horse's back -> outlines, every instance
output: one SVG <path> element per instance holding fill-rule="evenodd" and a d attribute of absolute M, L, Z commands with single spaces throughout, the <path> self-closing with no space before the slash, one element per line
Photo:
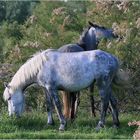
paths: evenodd
<path fill-rule="evenodd" d="M 60 52 L 77 52 L 84 51 L 84 49 L 77 44 L 66 44 L 68 45 L 64 45 L 57 50 Z"/>
<path fill-rule="evenodd" d="M 104 69 L 108 68 L 118 67 L 119 63 L 117 58 L 113 55 L 104 51 L 100 50 L 87 51 L 77 52 L 63 52 L 63 53 L 56 50 L 54 51 L 49 51 L 46 53 L 46 57 L 47 57 L 49 61 L 46 63 L 52 63 L 54 67 L 59 66 L 63 67 L 59 69 L 68 69 L 73 68 L 71 69 L 75 70 L 81 67 L 91 67 L 95 65 L 95 67 L 98 67 L 99 65 L 99 69 Z M 104 65 L 104 68 L 103 67 Z"/>
<path fill-rule="evenodd" d="M 61 65 L 62 67 L 62 69 L 66 67 L 67 65 L 67 67 L 71 67 L 75 66 L 75 67 L 79 66 L 83 67 L 81 66 L 86 65 L 97 63 L 100 67 L 102 65 L 107 66 L 114 67 L 119 65 L 118 60 L 115 56 L 111 54 L 101 50 L 86 51 L 78 52 L 63 52 L 63 53 L 56 50 L 52 50 L 54 51 L 46 51 L 46 54 L 45 54 L 49 61 L 47 62 L 52 63 L 57 65 Z"/>

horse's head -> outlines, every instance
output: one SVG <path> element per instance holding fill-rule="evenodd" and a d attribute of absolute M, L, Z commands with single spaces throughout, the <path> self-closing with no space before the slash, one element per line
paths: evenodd
<path fill-rule="evenodd" d="M 117 33 L 116 35 L 113 29 L 106 28 L 101 26 L 96 25 L 89 21 L 89 27 L 83 31 L 82 35 L 80 37 L 79 44 L 83 47 L 85 51 L 89 50 L 93 50 L 97 49 L 98 44 L 99 42 L 102 38 L 109 39 L 114 38 L 118 38 L 118 37 Z"/>
<path fill-rule="evenodd" d="M 9 116 L 12 116 L 10 115 L 16 114 L 17 117 L 20 116 L 24 109 L 24 96 L 22 92 L 22 90 L 17 89 L 15 90 L 14 91 L 10 85 L 5 85 L 5 90 L 3 96 L 6 102 L 7 100 L 8 104 L 8 108 Z"/>
<path fill-rule="evenodd" d="M 111 29 L 101 26 L 94 24 L 93 23 L 89 21 L 88 23 L 89 23 L 91 29 L 94 28 L 94 30 L 96 38 L 98 41 L 103 38 L 109 39 L 114 38 L 118 38 L 118 35 L 113 31 L 115 30 Z"/>

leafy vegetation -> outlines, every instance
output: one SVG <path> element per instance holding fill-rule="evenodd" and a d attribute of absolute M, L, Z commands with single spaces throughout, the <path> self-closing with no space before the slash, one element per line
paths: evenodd
<path fill-rule="evenodd" d="M 95 128 L 97 123 L 97 118 L 93 118 L 88 115 L 85 118 L 85 112 L 81 113 L 78 114 L 78 118 L 72 123 L 68 123 L 67 126 L 67 130 L 64 132 L 60 132 L 58 131 L 59 123 L 57 118 L 55 115 L 55 125 L 53 126 L 48 126 L 47 123 L 47 114 L 39 111 L 34 111 L 29 113 L 29 112 L 24 114 L 21 119 L 11 118 L 10 118 L 3 112 L 0 118 L 1 122 L 0 129 L 0 138 L 46 138 L 53 139 L 55 138 L 60 139 L 58 138 L 65 139 L 63 138 L 76 139 L 78 138 L 83 139 L 91 139 L 95 138 L 100 139 L 128 139 L 132 139 L 132 135 L 136 129 L 138 127 L 132 126 L 134 127 L 129 127 L 127 123 L 132 120 L 133 120 L 134 115 L 138 116 L 134 120 L 138 120 L 140 116 L 137 112 L 137 114 L 122 114 L 120 115 L 121 123 L 121 127 L 118 129 L 112 128 L 112 120 L 109 116 L 107 119 L 107 124 L 105 128 L 99 132 L 98 131 L 97 133 Z"/>
<path fill-rule="evenodd" d="M 17 70 L 30 56 L 38 51 L 50 48 L 58 48 L 65 44 L 77 42 L 84 28 L 88 26 L 88 22 L 89 20 L 105 27 L 113 28 L 118 35 L 121 36 L 121 40 L 113 40 L 109 41 L 105 40 L 100 41 L 99 48 L 115 55 L 120 59 L 122 68 L 129 72 L 131 84 L 127 87 L 114 87 L 114 93 L 118 100 L 119 105 L 118 105 L 120 112 L 131 112 L 140 110 L 140 82 L 139 84 L 140 76 L 140 71 L 139 67 L 140 63 L 140 16 L 140 1 L 103 1 L 95 0 L 93 1 L 69 1 L 65 2 L 61 1 L 8 1 L 0 1 L 0 104 L 1 111 L 5 110 L 6 103 L 3 101 L 2 94 L 4 90 L 3 83 L 5 81 L 9 82 Z M 79 114 L 79 116 L 75 123 L 70 125 L 70 127 L 66 133 L 62 133 L 56 132 L 53 127 L 46 126 L 46 113 L 40 113 L 38 118 L 36 112 L 32 115 L 28 112 L 35 109 L 44 112 L 46 107 L 45 104 L 43 91 L 41 88 L 33 86 L 26 91 L 26 104 L 27 117 L 26 113 L 20 121 L 15 120 L 11 120 L 4 114 L 2 114 L 0 122 L 2 122 L 0 126 L 0 138 L 131 138 L 134 129 L 127 126 L 127 122 L 133 120 L 133 117 L 137 119 L 136 115 L 123 115 L 120 119 L 122 122 L 122 128 L 116 131 L 109 128 L 100 133 L 96 133 L 91 127 L 95 127 L 96 120 L 90 118 L 86 120 L 83 114 Z M 83 112 L 86 112 L 85 106 L 89 106 L 88 102 L 89 98 L 87 94 L 83 94 L 81 97 L 81 108 L 83 105 Z M 96 101 L 98 101 L 98 91 L 95 90 Z M 92 121 L 94 125 L 90 126 Z M 55 129 L 58 128 L 56 123 Z"/>

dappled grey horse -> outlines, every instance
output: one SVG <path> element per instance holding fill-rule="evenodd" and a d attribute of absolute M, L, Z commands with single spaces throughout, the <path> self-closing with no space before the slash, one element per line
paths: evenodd
<path fill-rule="evenodd" d="M 64 130 L 65 128 L 66 122 L 61 109 L 61 105 L 58 96 L 58 90 L 63 90 L 71 92 L 76 92 L 80 90 L 88 87 L 92 84 L 94 80 L 96 80 L 100 95 L 101 99 L 101 115 L 100 120 L 97 126 L 98 129 L 104 126 L 105 122 L 106 111 L 108 106 L 111 94 L 111 85 L 112 81 L 119 78 L 119 63 L 116 57 L 106 52 L 99 50 L 81 52 L 73 53 L 62 53 L 55 50 L 47 50 L 39 53 L 35 55 L 24 64 L 19 69 L 14 76 L 11 81 L 6 87 L 3 95 L 5 100 L 8 101 L 8 107 L 9 115 L 15 114 L 19 117 L 23 111 L 24 107 L 24 97 L 23 90 L 28 86 L 34 83 L 36 83 L 41 86 L 45 88 L 48 99 L 49 109 L 50 116 L 52 116 L 52 102 L 54 103 L 60 122 L 59 130 Z M 119 125 L 118 114 L 116 111 L 113 118 L 115 127 Z M 52 117 L 48 118 L 52 120 Z"/>
<path fill-rule="evenodd" d="M 89 21 L 89 27 L 85 29 L 80 37 L 79 42 L 76 44 L 69 44 L 65 45 L 58 49 L 58 51 L 63 52 L 75 52 L 86 51 L 93 50 L 97 49 L 99 43 L 101 39 L 105 38 L 106 39 L 118 38 L 118 35 L 115 34 L 113 30 L 114 29 L 105 28 L 105 27 L 94 24 L 93 23 Z M 69 119 L 68 118 L 73 120 L 75 118 L 79 102 L 79 100 L 80 92 L 74 93 L 70 93 L 65 91 L 62 95 L 63 97 L 64 114 L 65 118 Z M 95 116 L 94 101 L 93 92 L 94 82 L 93 82 L 89 89 L 90 95 L 91 110 L 91 114 Z M 115 97 L 114 99 L 113 94 L 110 100 L 112 106 L 112 102 L 116 102 Z"/>

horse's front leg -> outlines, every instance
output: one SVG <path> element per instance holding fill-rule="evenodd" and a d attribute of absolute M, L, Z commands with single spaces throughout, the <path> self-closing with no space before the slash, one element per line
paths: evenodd
<path fill-rule="evenodd" d="M 51 97 L 46 89 L 45 91 L 46 103 L 47 107 L 48 121 L 46 122 L 50 125 L 53 125 L 54 123 L 54 122 L 52 114 L 53 106 L 52 102 Z"/>
<path fill-rule="evenodd" d="M 60 126 L 59 129 L 60 131 L 64 131 L 65 130 L 66 122 L 65 118 L 64 117 L 62 112 L 62 108 L 60 103 L 57 91 L 54 89 L 48 88 L 48 92 L 49 94 L 52 98 L 52 100 L 54 104 L 55 108 L 57 112 L 57 114 L 59 118 L 60 122 Z"/>

